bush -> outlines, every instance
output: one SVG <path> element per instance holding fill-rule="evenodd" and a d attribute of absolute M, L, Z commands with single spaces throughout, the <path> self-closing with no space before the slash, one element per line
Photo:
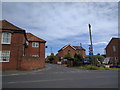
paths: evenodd
<path fill-rule="evenodd" d="M 98 64 L 102 64 L 102 63 L 104 59 L 104 57 L 102 56 L 89 56 L 91 55 L 85 57 L 88 58 L 91 60 L 91 64 L 95 64 L 94 65 Z"/>
<path fill-rule="evenodd" d="M 49 62 L 52 62 L 56 57 L 53 53 L 52 55 L 48 57 Z"/>
<path fill-rule="evenodd" d="M 44 62 L 48 63 L 51 61 L 47 60 Z"/>
<path fill-rule="evenodd" d="M 95 66 L 91 65 L 84 65 L 82 66 L 77 66 L 77 68 L 89 70 L 109 70 L 109 68 L 106 68 L 102 66 L 100 67 Z"/>
<path fill-rule="evenodd" d="M 64 57 L 64 59 L 69 59 L 67 60 L 72 59 L 73 59 L 70 54 L 66 54 Z"/>
<path fill-rule="evenodd" d="M 75 52 L 74 59 L 76 61 L 82 61 L 83 59 L 82 55 L 80 53 L 76 54 Z"/>

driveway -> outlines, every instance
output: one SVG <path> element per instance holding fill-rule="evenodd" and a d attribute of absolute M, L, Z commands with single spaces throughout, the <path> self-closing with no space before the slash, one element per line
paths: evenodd
<path fill-rule="evenodd" d="M 44 69 L 29 71 L 24 72 L 20 71 L 16 73 L 15 72 L 11 74 L 10 72 L 6 74 L 6 73 L 3 72 L 3 77 L 2 75 L 3 81 L 3 88 L 118 88 L 118 72 L 116 71 L 105 70 L 101 71 L 91 70 L 93 71 L 87 70 L 80 70 L 78 69 L 65 67 L 60 65 L 50 64 L 46 64 L 46 68 Z"/>

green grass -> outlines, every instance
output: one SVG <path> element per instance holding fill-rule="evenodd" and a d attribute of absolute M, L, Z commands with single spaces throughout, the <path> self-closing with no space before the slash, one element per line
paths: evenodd
<path fill-rule="evenodd" d="M 75 68 L 83 69 L 88 70 L 110 70 L 110 68 L 106 68 L 102 66 L 100 67 L 95 66 L 91 65 L 84 65 L 80 66 L 75 66 Z"/>

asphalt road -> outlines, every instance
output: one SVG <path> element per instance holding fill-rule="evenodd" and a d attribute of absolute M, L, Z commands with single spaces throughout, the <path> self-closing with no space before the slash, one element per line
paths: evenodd
<path fill-rule="evenodd" d="M 118 72 L 116 71 L 108 71 L 110 70 L 104 71 L 97 71 L 81 70 L 72 68 L 68 68 L 60 65 L 50 64 L 46 64 L 46 69 L 39 70 L 26 72 L 22 73 L 20 73 L 20 71 L 16 74 L 10 74 L 10 71 L 8 75 L 4 75 L 4 71 L 3 73 L 2 80 L 3 78 L 2 84 L 3 88 L 118 88 Z"/>

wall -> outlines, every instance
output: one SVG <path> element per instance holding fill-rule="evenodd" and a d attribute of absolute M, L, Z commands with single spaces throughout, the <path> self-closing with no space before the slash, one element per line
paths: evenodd
<path fill-rule="evenodd" d="M 106 57 L 113 57 L 113 59 L 114 61 L 116 56 L 119 64 L 120 64 L 120 54 L 119 56 L 120 50 L 120 40 L 117 38 L 112 38 L 112 39 L 109 43 L 106 48 Z M 116 47 L 116 51 L 114 53 L 113 49 L 113 45 L 114 46 Z"/>
<path fill-rule="evenodd" d="M 70 54 L 73 58 L 76 52 L 76 50 L 72 48 L 70 47 L 72 46 L 69 46 L 63 50 L 63 58 L 64 56 L 64 55 L 68 54 L 68 50 L 70 50 Z"/>
<path fill-rule="evenodd" d="M 63 50 L 59 51 L 57 56 L 60 57 L 64 57 L 68 52 L 69 49 L 71 53 L 70 53 L 73 58 L 75 54 L 75 53 L 79 53 L 79 51 L 84 58 L 85 56 L 86 55 L 84 50 L 81 51 L 77 50 L 74 49 L 69 46 Z"/>
<path fill-rule="evenodd" d="M 109 57 L 118 57 L 118 39 L 113 38 L 108 45 L 106 49 L 106 56 Z M 116 51 L 114 53 L 113 49 L 113 45 L 114 46 L 116 47 Z M 119 49 L 120 49 L 120 48 L 119 47 Z"/>
<path fill-rule="evenodd" d="M 22 58 L 21 65 L 21 70 L 30 70 L 38 68 L 42 68 L 45 67 L 45 58 L 41 58 L 33 57 L 26 57 L 26 56 Z"/>
<path fill-rule="evenodd" d="M 45 58 L 45 43 L 40 43 L 40 56 L 41 58 Z"/>
<path fill-rule="evenodd" d="M 76 50 L 76 53 L 80 53 L 84 58 L 86 55 L 86 51 L 84 50 Z"/>
<path fill-rule="evenodd" d="M 20 61 L 22 56 L 23 56 L 23 46 L 25 38 L 24 37 L 24 33 L 16 33 L 12 32 L 11 37 L 11 44 L 5 44 L 7 45 L 3 44 L 2 45 L 2 50 L 10 50 L 10 58 L 9 62 L 2 62 L 2 70 L 12 70 L 19 69 L 20 66 L 19 65 L 20 62 L 18 61 Z"/>
<path fill-rule="evenodd" d="M 29 45 L 27 49 L 26 47 L 26 56 L 39 55 L 39 57 L 44 58 L 45 58 L 45 43 L 40 43 L 39 41 L 39 47 L 32 47 L 32 43 L 33 42 L 29 41 Z"/>

